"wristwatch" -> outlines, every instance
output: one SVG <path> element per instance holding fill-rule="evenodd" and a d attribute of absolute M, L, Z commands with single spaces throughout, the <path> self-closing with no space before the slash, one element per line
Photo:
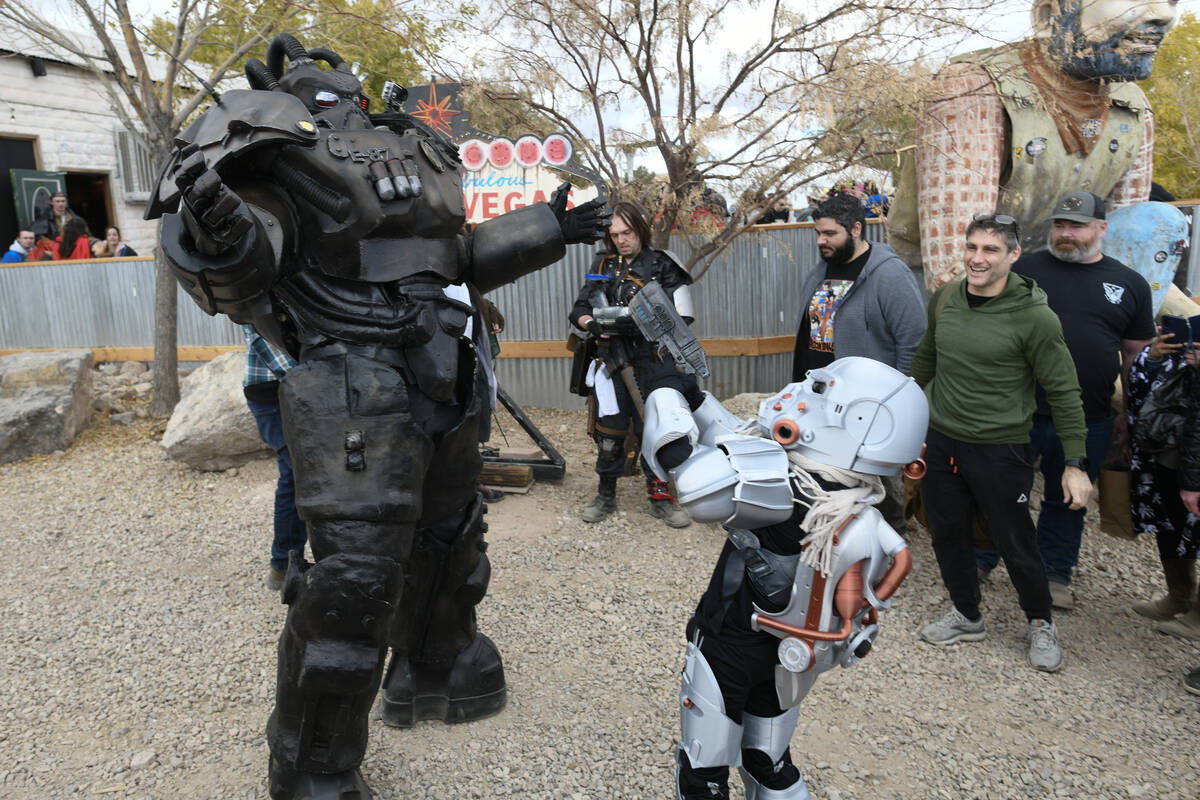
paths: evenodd
<path fill-rule="evenodd" d="M 1087 458 L 1069 458 L 1064 460 L 1064 466 L 1077 468 L 1086 472 L 1089 467 L 1089 462 Z"/>

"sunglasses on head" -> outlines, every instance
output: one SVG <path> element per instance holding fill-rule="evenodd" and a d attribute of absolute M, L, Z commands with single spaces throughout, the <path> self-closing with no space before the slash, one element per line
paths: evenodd
<path fill-rule="evenodd" d="M 1016 224 L 1016 220 L 1013 216 L 991 213 L 978 213 L 973 216 L 973 221 L 978 222 L 993 221 L 1001 225 L 1012 225 Z"/>

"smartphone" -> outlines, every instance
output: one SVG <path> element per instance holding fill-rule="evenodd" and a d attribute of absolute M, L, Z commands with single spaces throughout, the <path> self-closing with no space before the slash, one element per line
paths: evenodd
<path fill-rule="evenodd" d="M 1200 315 L 1188 318 L 1165 314 L 1162 318 L 1162 332 L 1174 334 L 1173 338 L 1166 340 L 1171 344 L 1177 344 L 1192 345 L 1200 336 Z"/>

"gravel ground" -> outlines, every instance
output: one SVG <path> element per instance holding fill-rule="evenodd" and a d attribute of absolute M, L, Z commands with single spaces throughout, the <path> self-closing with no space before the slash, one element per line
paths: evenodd
<path fill-rule="evenodd" d="M 265 719 L 272 700 L 276 640 L 285 609 L 264 586 L 274 476 L 274 462 L 262 460 L 222 474 L 199 473 L 168 460 L 158 444 L 162 424 L 142 419 L 117 427 L 101 416 L 68 451 L 0 467 L 0 547 L 6 555 L 0 587 L 0 798 L 260 798 L 266 795 Z M 1089 526 L 1076 583 L 1079 608 L 1058 616 L 1067 662 L 1059 675 L 1038 674 L 1025 664 L 1025 624 L 1002 568 L 985 589 L 988 639 L 940 650 L 917 640 L 921 626 L 948 606 L 925 531 L 912 529 L 915 568 L 881 621 L 882 634 L 871 656 L 853 670 L 825 673 L 805 703 L 792 751 L 816 798 L 1195 798 L 1200 796 L 1200 701 L 1181 689 L 1182 674 L 1200 664 L 1198 645 L 1160 635 L 1127 609 L 1130 602 L 1160 589 L 1153 542 L 1117 543 Z M 704 586 L 723 539 L 715 525 L 671 530 L 649 516 L 635 478 L 620 482 L 620 514 L 593 527 L 577 519 L 593 492 L 592 447 L 583 434 L 582 411 L 529 411 L 568 460 L 567 479 L 493 505 L 490 516 L 493 589 L 480 608 L 480 624 L 504 652 L 510 688 L 509 707 L 497 717 L 461 727 L 430 724 L 399 732 L 374 723 L 364 770 L 379 798 L 670 798 L 684 622 Z"/>

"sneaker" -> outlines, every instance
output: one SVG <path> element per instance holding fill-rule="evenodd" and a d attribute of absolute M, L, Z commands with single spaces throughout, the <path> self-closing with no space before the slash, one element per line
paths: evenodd
<path fill-rule="evenodd" d="M 1070 610 L 1075 607 L 1075 601 L 1072 590 L 1068 585 L 1054 581 L 1049 581 L 1049 587 L 1052 603 L 1052 609 Z"/>
<path fill-rule="evenodd" d="M 969 620 L 955 608 L 954 608 L 937 621 L 926 625 L 922 630 L 919 637 L 926 642 L 937 645 L 948 645 L 963 641 L 978 641 L 985 638 L 986 632 L 982 617 L 975 621 Z"/>
<path fill-rule="evenodd" d="M 273 568 L 269 568 L 265 581 L 265 585 L 271 590 L 277 592 L 282 590 L 284 578 L 284 573 Z"/>
<path fill-rule="evenodd" d="M 691 520 L 686 511 L 670 500 L 662 499 L 651 499 L 649 513 L 653 516 L 662 520 L 669 526 L 675 528 L 683 528 L 691 525 Z"/>
<path fill-rule="evenodd" d="M 1055 623 L 1040 619 L 1036 619 L 1029 622 L 1029 631 L 1030 645 L 1028 657 L 1029 664 L 1038 670 L 1048 672 L 1056 672 L 1062 667 L 1063 655 L 1057 641 L 1057 629 Z"/>
<path fill-rule="evenodd" d="M 1200 695 L 1200 667 L 1189 673 L 1184 680 L 1184 687 L 1186 691 L 1195 695 Z"/>
<path fill-rule="evenodd" d="M 604 494 L 598 494 L 588 506 L 584 510 L 581 516 L 584 522 L 595 523 L 601 521 L 610 514 L 616 511 L 617 506 L 615 496 Z"/>

